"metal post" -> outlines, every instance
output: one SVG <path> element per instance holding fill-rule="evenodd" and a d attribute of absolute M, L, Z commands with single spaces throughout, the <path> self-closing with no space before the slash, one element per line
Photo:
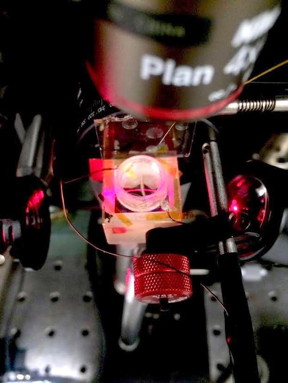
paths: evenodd
<path fill-rule="evenodd" d="M 123 308 L 121 328 L 121 333 L 119 343 L 120 348 L 126 351 L 132 351 L 136 349 L 139 343 L 139 335 L 147 305 L 137 300 L 134 294 L 134 276 L 132 266 L 132 256 L 136 253 L 141 253 L 140 247 L 135 243 L 128 243 L 124 245 L 118 245 L 117 251 L 121 254 L 125 254 L 127 256 L 131 256 L 131 260 L 127 257 L 117 259 L 118 263 L 116 265 L 116 280 L 114 283 L 116 290 L 120 293 L 125 294 Z M 127 274 L 128 269 L 129 269 L 129 273 Z"/>
<path fill-rule="evenodd" d="M 143 319 L 147 305 L 137 300 L 134 295 L 134 276 L 135 275 L 131 274 L 128 285 L 127 291 L 125 295 L 123 311 L 122 318 L 121 330 L 121 334 L 119 342 L 119 346 L 126 351 L 134 351 L 137 347 L 139 343 L 139 333 L 141 329 Z"/>
<path fill-rule="evenodd" d="M 222 293 L 223 302 L 228 314 L 225 315 L 226 339 L 231 353 L 235 383 L 260 383 L 259 375 L 258 373 L 253 330 L 248 306 L 242 281 L 241 271 L 238 259 L 237 250 L 234 239 L 227 234 L 227 237 L 220 241 L 218 245 L 219 250 L 218 263 Z M 207 187 L 210 205 L 211 215 L 214 216 L 223 212 L 227 212 L 227 198 L 220 157 L 218 146 L 216 139 L 215 132 L 209 127 L 209 143 L 205 144 L 202 149 Z"/>

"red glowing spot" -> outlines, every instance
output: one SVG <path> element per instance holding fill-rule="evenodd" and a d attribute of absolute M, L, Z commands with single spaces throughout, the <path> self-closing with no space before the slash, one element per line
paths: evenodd
<path fill-rule="evenodd" d="M 101 159 L 96 159 L 92 158 L 94 159 L 89 159 L 89 164 L 90 176 L 93 181 L 96 181 L 103 182 L 103 160 Z"/>
<path fill-rule="evenodd" d="M 30 211 L 34 211 L 39 209 L 45 197 L 43 190 L 36 190 L 31 196 L 28 201 L 26 209 L 26 213 L 29 213 Z"/>
<path fill-rule="evenodd" d="M 230 345 L 232 341 L 232 338 L 230 336 L 226 338 L 227 344 Z"/>
<path fill-rule="evenodd" d="M 240 177 L 240 179 L 236 184 L 236 186 L 238 189 L 242 187 L 245 183 L 246 182 L 248 181 L 243 177 Z"/>
<path fill-rule="evenodd" d="M 113 227 L 112 230 L 113 233 L 116 234 L 123 234 L 127 232 L 127 229 L 124 227 Z"/>
<path fill-rule="evenodd" d="M 229 211 L 234 213 L 238 213 L 240 210 L 238 203 L 235 199 L 233 199 L 229 207 Z"/>

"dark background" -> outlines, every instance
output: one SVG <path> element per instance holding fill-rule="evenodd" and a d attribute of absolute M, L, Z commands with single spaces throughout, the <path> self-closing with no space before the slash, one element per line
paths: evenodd
<path fill-rule="evenodd" d="M 20 145 L 13 130 L 14 112 L 19 112 L 23 119 L 24 125 L 28 126 L 33 115 L 40 113 L 44 116 L 46 125 L 52 128 L 53 134 L 57 141 L 57 160 L 55 166 L 55 174 L 64 177 L 77 176 L 85 171 L 85 159 L 74 149 L 81 115 L 76 98 L 79 88 L 79 82 L 85 78 L 84 62 L 89 52 L 91 40 L 91 26 L 83 1 L 10 1 L 0 5 L 0 48 L 2 60 L 0 64 L 0 85 L 1 89 L 7 86 L 4 97 L 0 98 L 0 174 L 2 186 L 9 189 L 9 182 L 13 179 L 20 149 Z M 104 329 L 107 333 L 111 347 L 108 361 L 113 368 L 106 369 L 106 381 L 132 381 L 136 381 L 138 375 L 146 375 L 147 381 L 156 375 L 158 381 L 167 381 L 173 376 L 183 381 L 193 373 L 197 376 L 205 376 L 207 369 L 204 316 L 201 292 L 192 300 L 174 309 L 184 313 L 185 322 L 175 323 L 170 316 L 162 318 L 153 328 L 153 337 L 147 335 L 149 331 L 149 319 L 144 324 L 143 331 L 147 338 L 136 353 L 128 356 L 117 349 L 117 335 L 120 318 L 119 314 L 121 303 L 111 289 L 112 285 L 108 279 L 104 297 L 99 296 L 99 306 L 104 305 Z M 220 130 L 220 145 L 225 175 L 229 179 L 241 165 L 263 146 L 272 133 L 288 130 L 286 114 L 251 114 L 239 116 L 214 117 L 213 120 Z M 258 60 L 252 76 L 259 73 L 288 58 L 288 45 L 286 41 L 288 20 L 288 5 L 283 0 L 283 13 L 270 34 L 267 43 Z M 263 98 L 275 95 L 288 95 L 288 67 L 284 66 L 245 88 L 241 98 Z M 182 346 L 184 337 L 191 346 L 190 354 L 185 353 Z M 114 266 L 107 264 L 107 274 L 111 275 L 109 267 Z M 95 265 L 90 264 L 90 272 L 93 273 Z M 106 299 L 112 304 L 105 306 Z M 194 372 L 190 367 L 193 359 Z"/>

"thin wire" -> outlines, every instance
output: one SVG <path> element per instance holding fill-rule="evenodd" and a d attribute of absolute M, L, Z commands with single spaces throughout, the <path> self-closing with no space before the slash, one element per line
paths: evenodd
<path fill-rule="evenodd" d="M 265 75 L 287 64 L 288 64 L 288 60 L 285 60 L 268 69 L 264 71 L 250 79 L 245 82 L 244 81 L 244 85 L 246 85 Z"/>
<path fill-rule="evenodd" d="M 225 312 L 228 317 L 229 315 L 229 314 L 225 306 L 224 307 L 224 303 L 218 298 L 216 294 L 213 293 L 211 289 L 210 289 L 205 285 L 202 283 L 200 283 L 200 284 L 208 293 L 212 295 L 221 306 Z"/>
<path fill-rule="evenodd" d="M 196 120 L 194 123 L 193 130 L 192 134 L 191 141 L 189 149 L 185 155 L 184 153 L 184 157 L 188 158 L 191 154 L 192 148 L 194 143 L 196 131 L 198 121 Z"/>
<path fill-rule="evenodd" d="M 75 226 L 70 219 L 67 213 L 63 188 L 63 183 L 60 179 L 60 192 L 62 204 L 63 212 L 65 218 L 68 224 L 73 231 L 85 242 L 93 248 L 98 251 L 103 253 L 117 257 L 123 257 L 132 259 L 139 258 L 140 258 L 140 254 L 139 256 L 132 256 L 108 251 L 101 248 L 97 246 L 85 237 Z M 160 261 L 149 259 L 149 262 L 161 265 L 166 267 L 179 273 L 180 274 L 191 277 L 190 274 L 183 272 L 175 267 L 166 263 Z"/>
<path fill-rule="evenodd" d="M 66 220 L 71 229 L 85 242 L 96 250 L 106 254 L 111 255 L 117 257 L 122 257 L 131 258 L 131 256 L 122 254 L 119 254 L 102 249 L 97 246 L 88 240 L 75 226 L 70 219 L 67 213 L 66 205 L 65 200 L 63 186 L 63 182 L 64 181 L 60 180 L 60 193 L 62 205 L 63 213 Z"/>
<path fill-rule="evenodd" d="M 102 172 L 109 170 L 115 170 L 118 168 L 116 167 L 114 168 L 105 168 L 97 170 L 94 171 L 82 176 L 72 179 L 65 181 L 62 180 L 63 185 L 64 184 L 67 184 L 75 182 L 82 180 L 86 178 L 88 178 L 92 175 L 97 173 Z"/>
<path fill-rule="evenodd" d="M 167 211 L 167 214 L 168 216 L 173 222 L 178 223 L 183 225 L 188 224 L 188 223 L 174 219 L 171 215 L 169 211 Z"/>
<path fill-rule="evenodd" d="M 67 213 L 67 211 L 64 194 L 63 185 L 63 183 L 60 179 L 60 193 L 62 205 L 63 213 L 66 220 L 71 229 L 85 242 L 93 248 L 98 251 L 103 253 L 117 257 L 123 257 L 132 259 L 136 258 L 140 258 L 140 254 L 139 256 L 132 256 L 108 251 L 101 248 L 97 246 L 85 237 L 75 226 L 72 222 Z M 164 266 L 179 273 L 180 274 L 191 277 L 192 276 L 188 273 L 182 272 L 182 271 L 166 263 L 160 261 L 149 259 L 150 262 Z M 179 254 L 174 254 L 177 255 Z"/>
<path fill-rule="evenodd" d="M 176 122 L 174 122 L 169 128 L 165 134 L 157 145 L 158 146 L 162 145 L 161 144 L 169 133 L 174 126 L 175 126 Z"/>
<path fill-rule="evenodd" d="M 96 250 L 105 254 L 111 255 L 115 257 L 123 257 L 133 259 L 140 258 L 140 256 L 131 256 L 108 251 L 101 248 L 97 246 L 86 238 L 75 226 L 70 219 L 67 213 L 62 180 L 60 180 L 60 192 L 63 211 L 64 216 L 67 222 L 70 227 L 83 241 Z M 146 259 L 150 262 L 156 264 L 161 265 L 170 269 L 182 275 L 187 276 L 191 278 L 190 274 L 183 272 L 175 267 L 163 262 L 151 259 Z M 200 285 L 206 290 L 214 297 L 224 310 L 227 315 L 229 315 L 228 312 L 223 303 L 208 287 L 201 283 Z"/>
<path fill-rule="evenodd" d="M 94 122 L 86 128 L 81 134 L 77 141 L 77 144 L 79 144 L 90 131 L 94 128 L 96 128 L 95 124 L 94 123 Z"/>
<path fill-rule="evenodd" d="M 191 139 L 191 146 L 190 151 L 191 151 L 193 143 L 194 143 L 195 139 L 196 132 L 197 126 L 198 121 L 196 120 L 194 124 L 194 127 Z"/>

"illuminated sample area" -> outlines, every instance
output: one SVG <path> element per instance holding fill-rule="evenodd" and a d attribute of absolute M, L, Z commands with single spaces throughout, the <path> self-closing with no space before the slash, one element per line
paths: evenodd
<path fill-rule="evenodd" d="M 175 225 L 169 214 L 176 218 L 181 218 L 181 202 L 179 176 L 177 158 L 173 157 L 165 157 L 157 159 L 146 155 L 136 155 L 125 160 L 115 159 L 103 160 L 103 168 L 108 170 L 103 171 L 103 189 L 102 193 L 103 199 L 103 226 L 108 243 L 113 244 L 128 243 L 145 243 L 145 235 L 147 231 L 153 228 L 161 226 L 162 227 Z"/>
<path fill-rule="evenodd" d="M 123 162 L 121 164 L 115 172 L 115 190 L 118 201 L 125 207 L 131 211 L 138 212 L 151 211 L 159 208 L 164 200 L 167 196 L 167 187 L 169 174 L 166 174 L 164 167 L 158 160 L 152 157 L 144 155 L 137 155 L 129 158 Z"/>
<path fill-rule="evenodd" d="M 182 212 L 178 164 L 178 157 L 187 156 L 192 147 L 186 142 L 190 142 L 191 130 L 187 124 L 179 124 L 168 122 L 156 122 L 136 120 L 133 116 L 116 113 L 110 117 L 94 121 L 96 130 L 102 145 L 102 159 L 92 158 L 89 162 L 91 177 L 91 181 L 98 181 L 102 183 L 101 199 L 102 213 L 102 222 L 106 238 L 108 243 L 118 245 L 125 243 L 136 243 L 141 244 L 145 243 L 146 232 L 156 227 L 174 226 L 180 224 L 174 221 L 183 219 Z M 97 198 L 99 195 L 99 188 L 95 193 Z"/>

